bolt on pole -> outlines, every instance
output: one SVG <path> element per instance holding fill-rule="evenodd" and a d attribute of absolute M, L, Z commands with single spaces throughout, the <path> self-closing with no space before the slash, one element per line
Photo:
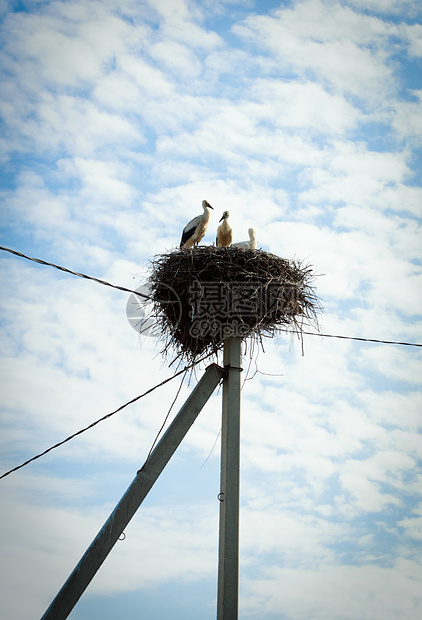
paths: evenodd
<path fill-rule="evenodd" d="M 224 367 L 230 367 L 223 381 L 223 399 L 221 453 L 220 520 L 219 545 L 218 584 L 217 620 L 236 620 L 238 616 L 239 547 L 239 514 L 240 492 L 240 398 L 241 376 L 241 337 L 227 337 L 224 343 Z"/>

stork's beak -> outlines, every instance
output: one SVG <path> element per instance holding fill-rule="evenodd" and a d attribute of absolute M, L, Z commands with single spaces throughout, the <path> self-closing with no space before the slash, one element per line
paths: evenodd
<path fill-rule="evenodd" d="M 224 214 L 219 221 L 220 222 L 224 220 L 225 219 L 224 216 Z"/>

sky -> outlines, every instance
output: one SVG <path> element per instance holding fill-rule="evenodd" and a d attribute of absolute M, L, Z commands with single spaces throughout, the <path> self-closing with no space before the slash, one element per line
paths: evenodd
<path fill-rule="evenodd" d="M 145 283 L 154 256 L 177 249 L 184 224 L 200 212 L 203 198 L 215 208 L 203 244 L 212 244 L 222 212 L 229 209 L 235 241 L 245 241 L 250 225 L 256 229 L 259 248 L 279 256 L 309 262 L 317 275 L 315 286 L 325 312 L 318 317 L 321 334 L 422 344 L 421 227 L 422 205 L 422 5 L 416 0 L 54 0 L 0 1 L 1 246 L 131 289 Z M 304 353 L 297 337 L 282 333 L 259 349 L 244 343 L 242 402 L 239 617 L 247 620 L 414 620 L 422 616 L 422 464 L 421 349 L 417 347 L 304 335 Z M 159 337 L 138 335 L 126 317 L 127 293 L 0 251 L 1 474 L 87 426 L 175 373 L 172 355 L 162 357 Z M 88 431 L 0 480 L 1 526 L 0 616 L 20 620 L 40 618 L 142 465 L 182 382 L 180 376 Z M 216 390 L 191 430 L 69 617 L 73 620 L 149 619 L 206 620 L 216 617 L 221 390 Z M 183 384 L 169 420 L 175 415 L 206 368 L 206 361 Z"/>

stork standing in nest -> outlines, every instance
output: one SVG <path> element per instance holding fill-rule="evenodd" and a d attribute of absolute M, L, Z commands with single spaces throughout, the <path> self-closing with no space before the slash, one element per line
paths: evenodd
<path fill-rule="evenodd" d="M 193 246 L 197 246 L 204 236 L 206 232 L 210 217 L 211 212 L 209 210 L 214 208 L 205 200 L 202 201 L 203 212 L 204 213 L 194 218 L 187 224 L 183 230 L 180 244 L 180 248 L 188 248 Z"/>
<path fill-rule="evenodd" d="M 249 241 L 238 242 L 233 244 L 234 247 L 237 247 L 241 249 L 256 249 L 257 245 L 256 234 L 255 230 L 253 228 L 249 228 L 248 232 L 249 236 Z"/>
<path fill-rule="evenodd" d="M 216 245 L 218 247 L 227 247 L 232 244 L 233 232 L 231 227 L 228 221 L 229 215 L 229 211 L 224 211 L 222 218 L 220 220 L 221 223 L 217 230 Z"/>

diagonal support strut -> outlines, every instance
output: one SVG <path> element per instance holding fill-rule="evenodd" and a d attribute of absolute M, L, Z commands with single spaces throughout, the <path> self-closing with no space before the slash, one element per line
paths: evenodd
<path fill-rule="evenodd" d="M 134 479 L 108 519 L 79 562 L 43 616 L 41 620 L 65 620 L 68 616 L 97 572 L 163 470 L 226 372 L 216 364 L 209 365 L 204 374 L 184 404 L 142 468 L 138 472 Z"/>

